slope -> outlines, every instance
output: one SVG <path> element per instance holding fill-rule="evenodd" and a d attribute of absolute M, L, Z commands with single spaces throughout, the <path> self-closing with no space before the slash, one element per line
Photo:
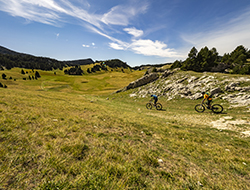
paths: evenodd
<path fill-rule="evenodd" d="M 20 80 L 14 81 L 5 89 L 1 89 L 0 100 L 0 142 L 0 187 L 4 189 L 249 189 L 250 167 L 249 137 L 243 136 L 236 132 L 229 130 L 221 130 L 211 127 L 211 122 L 227 116 L 248 121 L 247 114 L 239 107 L 229 110 L 220 115 L 211 113 L 207 111 L 203 114 L 196 113 L 192 107 L 200 101 L 181 98 L 176 98 L 169 101 L 163 96 L 159 99 L 163 106 L 163 111 L 148 110 L 144 107 L 148 99 L 129 96 L 134 90 L 115 94 L 96 92 L 96 94 L 88 93 L 75 88 L 77 82 L 80 86 L 87 83 L 78 83 L 81 77 L 71 76 L 66 76 L 51 72 L 41 72 L 41 79 L 34 81 L 26 81 Z M 40 89 L 41 80 L 52 82 L 54 78 L 54 85 L 67 81 L 70 87 L 66 90 L 48 88 Z M 105 73 L 99 73 L 88 77 L 102 77 Z M 228 107 L 226 102 L 223 106 Z M 15 75 L 10 73 L 6 75 Z"/>

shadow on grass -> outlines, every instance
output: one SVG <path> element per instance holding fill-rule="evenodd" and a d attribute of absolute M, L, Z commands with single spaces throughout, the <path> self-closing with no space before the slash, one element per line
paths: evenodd
<path fill-rule="evenodd" d="M 157 110 L 160 111 L 166 111 L 166 109 L 160 109 L 162 110 Z"/>

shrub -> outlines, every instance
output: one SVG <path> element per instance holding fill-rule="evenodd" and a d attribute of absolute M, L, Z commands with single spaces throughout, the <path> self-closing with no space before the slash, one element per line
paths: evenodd
<path fill-rule="evenodd" d="M 0 82 L 0 87 L 5 88 L 6 88 L 8 87 Z"/>
<path fill-rule="evenodd" d="M 35 74 L 36 78 L 40 78 L 41 77 L 38 71 L 36 71 Z"/>
<path fill-rule="evenodd" d="M 3 79 L 6 79 L 7 76 L 5 76 L 7 75 L 3 73 L 2 76 Z"/>

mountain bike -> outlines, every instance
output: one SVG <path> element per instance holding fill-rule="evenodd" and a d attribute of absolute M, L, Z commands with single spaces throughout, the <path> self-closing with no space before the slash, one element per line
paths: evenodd
<path fill-rule="evenodd" d="M 152 107 L 156 107 L 157 111 L 158 110 L 161 110 L 162 109 L 162 105 L 160 103 L 156 103 L 156 106 L 154 104 L 154 102 L 153 104 L 150 100 L 146 105 L 147 110 L 148 109 L 152 109 Z"/>
<path fill-rule="evenodd" d="M 207 109 L 210 109 L 208 105 L 205 103 L 201 103 L 203 104 L 198 104 L 195 106 L 195 110 L 200 113 L 204 112 L 206 108 Z M 217 114 L 222 113 L 223 109 L 223 107 L 219 104 L 213 104 L 211 108 L 212 111 Z"/>

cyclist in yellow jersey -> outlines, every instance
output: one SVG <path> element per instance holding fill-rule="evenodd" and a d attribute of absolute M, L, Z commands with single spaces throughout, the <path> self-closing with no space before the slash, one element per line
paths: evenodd
<path fill-rule="evenodd" d="M 202 105 L 206 99 L 207 100 L 207 104 L 209 109 L 213 108 L 212 107 L 211 105 L 212 97 L 209 92 L 204 93 L 206 92 L 202 92 L 202 94 L 204 97 L 203 101 L 202 99 Z"/>

